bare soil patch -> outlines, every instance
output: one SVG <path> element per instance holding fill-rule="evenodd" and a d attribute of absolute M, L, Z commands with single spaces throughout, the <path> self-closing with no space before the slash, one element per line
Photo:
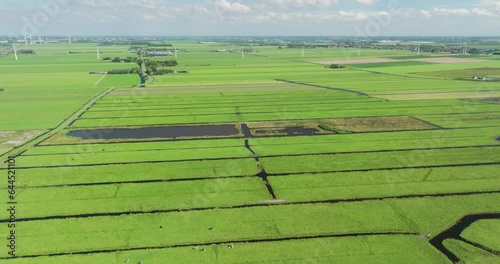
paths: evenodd
<path fill-rule="evenodd" d="M 21 145 L 46 131 L 42 130 L 28 130 L 26 131 L 0 131 L 0 148 L 13 148 Z"/>
<path fill-rule="evenodd" d="M 369 132 L 392 131 L 420 130 L 433 129 L 439 128 L 436 126 L 418 119 L 407 116 L 391 116 L 389 117 L 373 117 L 357 118 L 339 119 L 335 119 L 325 120 L 324 123 L 341 131 L 360 132 Z"/>
<path fill-rule="evenodd" d="M 378 132 L 385 131 L 395 131 L 418 130 L 437 129 L 438 127 L 424 121 L 408 116 L 390 116 L 388 117 L 371 117 L 349 118 L 325 119 L 296 120 L 282 121 L 249 122 L 247 125 L 253 136 L 259 137 L 266 136 L 286 136 L 291 134 L 286 133 L 287 129 L 294 128 L 300 128 L 300 131 L 304 131 L 307 133 L 298 133 L 303 135 L 326 134 L 338 133 L 336 134 L 353 133 Z"/>
<path fill-rule="evenodd" d="M 320 129 L 297 126 L 292 126 L 294 127 L 289 127 L 269 128 L 255 129 L 254 132 L 257 136 L 282 135 L 292 136 L 297 135 L 314 135 L 319 133 Z"/>

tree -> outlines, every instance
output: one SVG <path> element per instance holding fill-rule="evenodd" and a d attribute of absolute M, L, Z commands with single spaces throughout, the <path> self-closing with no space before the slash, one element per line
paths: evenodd
<path fill-rule="evenodd" d="M 345 68 L 345 67 L 344 65 L 336 64 L 332 64 L 327 67 L 334 69 Z"/>

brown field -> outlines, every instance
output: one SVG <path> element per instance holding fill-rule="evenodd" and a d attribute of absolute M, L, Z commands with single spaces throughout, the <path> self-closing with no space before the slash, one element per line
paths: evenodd
<path fill-rule="evenodd" d="M 10 149 L 23 144 L 28 141 L 45 132 L 44 130 L 30 130 L 26 131 L 0 131 L 0 148 Z"/>
<path fill-rule="evenodd" d="M 389 116 L 387 117 L 370 117 L 350 118 L 328 119 L 295 120 L 285 121 L 250 122 L 246 124 L 252 130 L 252 134 L 255 135 L 254 131 L 261 129 L 277 129 L 291 127 L 316 128 L 319 129 L 318 134 L 336 133 L 358 133 L 369 132 L 392 131 L 418 130 L 433 129 L 438 127 L 414 118 L 406 116 Z M 320 125 L 325 125 L 332 128 L 331 130 L 327 130 L 319 128 Z M 277 135 L 271 133 L 268 135 Z"/>
<path fill-rule="evenodd" d="M 433 129 L 438 128 L 435 126 L 420 120 L 407 116 L 390 116 L 388 117 L 374 117 L 335 119 L 325 120 L 324 123 L 332 126 L 339 129 L 354 132 L 368 132 L 391 131 L 416 130 Z"/>

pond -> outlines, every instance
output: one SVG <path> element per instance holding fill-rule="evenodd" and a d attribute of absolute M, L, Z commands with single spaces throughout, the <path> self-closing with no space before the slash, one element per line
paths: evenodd
<path fill-rule="evenodd" d="M 80 130 L 72 131 L 67 134 L 68 136 L 77 137 L 84 139 L 102 139 L 106 140 L 115 139 L 138 139 L 161 138 L 193 137 L 218 136 L 231 136 L 239 134 L 239 132 L 234 125 L 202 125 L 198 126 L 180 126 L 158 127 L 149 127 L 129 129 L 106 129 L 84 130 Z"/>

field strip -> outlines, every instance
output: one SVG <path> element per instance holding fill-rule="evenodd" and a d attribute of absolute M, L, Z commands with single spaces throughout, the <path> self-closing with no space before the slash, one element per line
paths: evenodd
<path fill-rule="evenodd" d="M 280 98 L 300 98 L 307 94 L 308 95 L 311 93 L 308 91 L 303 91 L 302 93 L 294 90 L 295 93 L 290 95 L 288 94 L 283 94 L 283 92 L 276 93 L 271 91 L 263 93 L 258 93 L 256 92 L 251 94 L 245 93 L 228 93 L 222 92 L 222 94 L 214 95 L 213 94 L 205 96 L 198 95 L 190 96 L 191 98 L 196 99 L 219 99 L 222 97 L 229 96 L 232 98 L 238 98 L 238 100 L 245 99 L 250 99 L 262 97 L 267 98 L 265 97 Z M 153 94 L 154 97 L 150 98 L 146 97 L 141 99 L 144 101 L 156 100 L 168 98 L 173 102 L 185 102 L 182 96 L 176 96 L 176 97 L 169 95 L 161 95 Z M 111 94 L 106 98 L 102 101 L 111 101 L 111 98 L 119 98 L 117 99 L 123 98 L 123 100 L 129 100 L 128 96 L 120 95 L 115 95 Z M 318 95 L 324 94 L 317 91 Z"/>
<path fill-rule="evenodd" d="M 96 86 L 107 76 L 107 72 L 106 74 L 103 74 L 105 75 L 101 77 L 94 85 Z"/>
<path fill-rule="evenodd" d="M 205 177 L 202 176 L 198 177 L 183 178 L 161 179 L 140 180 L 134 181 L 123 181 L 82 183 L 72 184 L 49 185 L 26 187 L 17 187 L 20 189 L 36 189 L 51 188 L 66 187 L 99 186 L 111 185 L 130 184 L 144 184 L 155 183 L 178 182 L 200 181 L 209 180 L 231 179 L 246 178 L 259 175 L 235 175 L 233 176 Z M 438 168 L 453 168 L 457 167 L 480 166 L 489 166 L 500 165 L 500 161 L 492 164 L 490 163 L 473 164 L 443 165 L 426 166 L 418 167 L 409 167 L 387 168 L 366 169 L 356 170 L 331 171 L 327 172 L 317 172 L 309 173 L 305 172 L 281 174 L 267 174 L 271 177 L 279 177 L 301 175 L 311 175 L 330 174 L 339 173 L 362 172 L 388 171 L 397 170 L 425 169 Z"/>
<path fill-rule="evenodd" d="M 139 106 L 134 106 L 133 111 L 151 111 L 192 110 L 203 110 L 208 108 L 212 110 L 219 109 L 225 109 L 223 110 L 233 109 L 237 107 L 259 108 L 264 107 L 287 106 L 304 106 L 311 105 L 311 101 L 315 105 L 330 105 L 334 103 L 341 106 L 358 105 L 364 105 L 368 103 L 380 103 L 384 100 L 376 100 L 372 99 L 366 100 L 357 100 L 351 101 L 337 102 L 333 99 L 326 99 L 322 100 L 317 98 L 310 100 L 302 100 L 293 102 L 290 100 L 285 102 L 283 101 L 272 101 L 259 104 L 241 104 L 235 103 L 230 105 L 214 104 L 214 106 L 208 105 L 204 105 L 200 106 L 194 105 L 188 106 L 178 105 L 184 107 L 162 107 L 165 106 L 173 106 L 168 104 L 142 104 Z M 97 113 L 105 111 L 108 112 L 119 112 L 124 110 L 122 109 L 116 109 L 116 107 L 104 107 L 104 105 L 95 105 L 87 112 L 92 113 Z M 150 106 L 156 106 L 156 108 L 144 108 Z M 440 106 L 450 106 L 448 104 Z"/>
<path fill-rule="evenodd" d="M 302 83 L 300 82 L 296 82 L 288 80 L 280 79 L 276 79 L 276 81 L 283 82 L 287 83 L 294 84 L 302 85 L 312 87 L 319 88 L 323 89 L 340 91 L 344 92 L 353 93 L 357 95 L 363 96 L 370 97 L 369 95 L 361 92 L 347 89 L 339 88 L 335 88 L 326 86 L 322 86 L 313 84 Z"/>
<path fill-rule="evenodd" d="M 496 165 L 500 165 L 500 162 L 496 161 L 494 162 L 472 163 L 443 164 L 437 165 L 406 166 L 396 167 L 388 167 L 378 168 L 347 170 L 317 171 L 294 172 L 274 173 L 269 173 L 269 176 L 284 176 L 291 175 L 314 174 L 336 173 L 347 172 L 358 172 L 377 171 L 388 170 L 411 169 L 420 169 L 443 168 L 450 167 L 448 168 L 459 167 L 481 166 Z M 78 167 L 76 168 L 85 167 L 103 166 L 116 165 L 141 164 L 175 163 L 178 162 L 182 163 L 188 161 L 201 161 L 212 160 L 219 161 L 223 160 L 248 159 L 255 159 L 252 157 L 242 157 L 238 158 L 224 158 L 206 159 L 182 160 L 156 161 L 134 162 L 122 163 L 124 162 L 112 163 L 91 164 L 79 165 L 69 165 L 47 166 L 22 167 L 17 168 L 18 170 L 25 169 L 44 169 L 65 168 Z"/>
<path fill-rule="evenodd" d="M 248 156 L 220 157 L 213 157 L 209 158 L 205 157 L 198 157 L 189 159 L 155 160 L 150 160 L 126 162 L 93 163 L 83 164 L 69 164 L 45 166 L 36 166 L 18 167 L 17 169 L 51 168 L 68 167 L 81 167 L 96 166 L 115 165 L 138 164 L 168 163 L 176 162 L 202 161 L 230 160 L 234 160 L 256 158 L 249 154 Z M 447 150 L 452 149 L 486 148 L 490 148 L 499 147 L 499 144 L 494 144 L 492 145 L 470 146 L 429 148 L 415 149 L 416 148 L 408 149 L 380 150 L 366 151 L 333 152 L 314 153 L 298 154 L 287 154 L 265 155 L 259 155 L 258 158 L 271 158 L 290 157 L 313 156 L 343 155 L 356 154 L 379 153 L 404 152 L 419 151 Z M 48 155 L 51 156 L 66 156 L 66 154 L 58 154 L 56 155 Z M 0 170 L 7 170 L 5 169 L 0 169 Z"/>
<path fill-rule="evenodd" d="M 41 135 L 29 141 L 22 145 L 17 147 L 10 151 L 0 156 L 0 160 L 6 160 L 10 156 L 17 156 L 24 152 L 43 141 L 54 135 L 70 125 L 72 123 L 96 102 L 106 95 L 111 92 L 115 88 L 110 88 L 105 91 L 95 96 L 86 103 L 72 114 L 64 120 L 58 125 L 52 129 Z"/>
<path fill-rule="evenodd" d="M 487 91 L 483 92 L 461 92 L 451 93 L 453 92 L 445 93 L 437 93 L 429 94 L 425 93 L 419 94 L 413 94 L 409 95 L 405 94 L 398 94 L 379 96 L 381 95 L 371 95 L 375 98 L 384 99 L 394 101 L 422 100 L 426 100 L 449 99 L 466 99 L 487 98 L 500 97 L 500 91 Z"/>
<path fill-rule="evenodd" d="M 316 174 L 338 173 L 351 172 L 364 172 L 389 170 L 412 169 L 429 169 L 433 168 L 456 167 L 480 166 L 500 165 L 500 162 L 483 162 L 485 163 L 480 163 L 458 164 L 451 164 L 433 165 L 411 166 L 392 167 L 380 168 L 365 169 L 347 170 L 340 170 L 328 171 L 314 172 L 316 171 L 308 172 L 292 172 L 269 174 L 271 176 L 286 176 L 293 175 Z"/>
<path fill-rule="evenodd" d="M 55 144 L 49 144 L 39 145 L 39 147 L 65 147 L 84 146 L 109 145 L 117 144 L 113 142 L 91 142 L 89 143 L 77 143 Z M 291 144 L 296 145 L 306 145 L 319 143 L 323 143 L 328 144 L 333 142 L 337 140 L 336 137 L 343 135 L 327 134 L 321 136 L 328 137 L 324 140 L 320 141 L 308 142 L 292 142 Z M 133 144 L 150 143 L 159 142 L 163 143 L 172 142 L 171 140 L 157 140 L 145 141 L 131 140 L 129 141 L 123 142 L 120 144 Z M 388 139 L 374 139 L 370 140 L 361 140 L 349 141 L 351 142 L 360 143 L 383 142 L 387 142 Z M 290 145 L 290 143 L 268 143 L 264 144 L 260 143 L 258 147 L 267 146 L 285 146 Z M 460 140 L 472 138 L 483 138 L 483 136 L 455 136 L 451 137 L 449 136 L 446 138 L 455 139 L 460 139 Z M 429 138 L 428 136 L 412 136 L 412 138 L 408 138 L 398 139 L 399 140 L 425 140 Z M 477 128 L 461 128 L 459 129 L 455 129 L 452 131 L 477 130 Z M 198 141 L 204 139 L 185 139 L 183 140 L 177 140 L 180 141 Z M 222 140 L 227 140 L 227 138 L 216 138 L 212 139 L 208 139 L 211 141 Z M 281 136 L 275 136 L 273 137 L 266 137 L 266 139 L 283 138 L 285 137 Z M 377 133 L 395 133 L 392 131 L 388 132 L 371 132 L 368 134 Z M 439 132 L 444 130 L 428 130 L 433 132 L 437 131 Z M 428 132 L 427 130 L 422 132 Z M 364 133 L 358 133 L 361 135 Z M 148 152 L 148 149 L 144 150 Z M 155 148 L 150 150 L 156 150 Z M 183 149 L 183 148 L 177 148 L 179 149 Z M 176 148 L 172 148 L 173 149 L 178 149 Z M 221 147 L 223 148 L 227 146 Z"/>
<path fill-rule="evenodd" d="M 386 149 L 372 150 L 348 151 L 326 152 L 308 153 L 286 154 L 259 155 L 252 151 L 252 153 L 260 158 L 290 157 L 303 156 L 312 156 L 329 155 L 346 154 L 369 153 L 401 152 L 410 151 L 431 150 L 454 149 L 480 148 L 487 147 L 500 147 L 500 143 L 496 144 L 479 145 L 461 146 L 442 147 L 424 148 L 398 149 Z M 22 157 L 29 157 L 52 156 L 56 156 L 76 154 L 89 154 L 86 152 L 74 152 L 72 153 L 60 153 L 38 154 L 23 154 Z M 144 150 L 133 150 L 111 151 L 105 153 L 119 153 L 138 152 L 163 151 L 161 150 L 169 151 L 177 149 L 146 149 Z M 193 150 L 204 149 L 224 149 L 232 147 L 220 147 L 186 148 L 176 148 L 179 150 L 188 150 L 195 149 Z M 269 145 L 258 145 L 258 147 L 264 147 Z M 236 147 L 241 147 L 239 146 L 233 146 Z"/>
<path fill-rule="evenodd" d="M 123 113 L 118 116 L 92 117 L 86 117 L 78 118 L 78 120 L 104 120 L 117 118 L 122 119 L 152 118 L 165 117 L 189 117 L 194 115 L 190 113 L 186 114 L 165 114 L 165 110 L 161 113 L 155 113 L 147 115 L 137 115 L 123 116 Z M 371 107 L 343 108 L 342 111 L 353 110 L 359 111 L 360 110 L 380 110 L 413 109 L 415 106 L 400 106 L 397 105 L 393 106 L 383 106 Z M 279 109 L 280 113 L 296 113 L 315 112 L 322 109 L 317 108 L 315 109 L 296 109 L 288 111 L 287 110 Z M 258 111 L 260 110 L 248 111 L 248 110 L 239 112 L 239 114 L 275 114 L 277 109 L 271 109 L 268 111 Z M 226 116 L 236 114 L 234 110 L 229 112 L 217 112 L 205 114 L 196 114 L 196 116 Z M 321 110 L 332 111 L 331 104 L 323 104 L 327 107 Z M 435 108 L 441 106 L 448 106 L 446 105 L 431 105 L 433 106 L 421 107 L 422 109 L 429 108 Z M 140 112 L 143 110 L 131 110 L 130 113 L 136 112 Z M 275 105 L 272 107 L 279 107 L 285 105 Z M 102 112 L 108 112 L 106 111 L 99 111 Z"/>
<path fill-rule="evenodd" d="M 194 150 L 209 149 L 207 150 L 214 149 L 222 149 L 234 147 L 241 147 L 239 144 L 238 145 L 226 146 L 215 146 L 211 147 L 207 146 L 201 147 L 194 147 L 180 148 L 182 147 L 174 148 L 155 148 L 143 149 L 121 150 L 110 150 L 112 151 L 107 150 L 106 153 L 116 153 L 139 152 L 159 151 L 166 150 Z M 30 154 L 22 154 L 23 157 L 38 156 L 64 155 L 81 154 L 89 154 L 87 153 L 89 152 L 86 151 L 82 152 L 68 152 L 52 153 Z M 62 145 L 44 145 L 42 146 L 37 146 L 39 147 L 60 146 Z M 92 144 L 77 144 L 74 146 L 89 145 L 95 145 L 96 143 Z M 121 144 L 127 144 L 122 142 Z M 152 141 L 148 141 L 146 142 L 150 142 Z"/>
<path fill-rule="evenodd" d="M 250 208 L 276 206 L 287 206 L 311 204 L 324 204 L 326 203 L 331 204 L 348 203 L 372 201 L 379 201 L 397 199 L 410 199 L 436 197 L 448 197 L 452 196 L 454 197 L 478 195 L 479 194 L 500 194 L 500 191 L 475 191 L 473 192 L 436 193 L 428 194 L 410 194 L 391 196 L 370 197 L 360 198 L 336 199 L 325 200 L 307 201 L 288 202 L 266 203 L 248 204 L 232 206 L 224 206 L 195 208 L 181 209 L 156 210 L 148 211 L 132 211 L 108 213 L 81 214 L 79 215 L 66 215 L 42 217 L 22 218 L 16 219 L 16 222 L 26 222 L 45 221 L 56 220 L 77 219 L 97 217 L 114 217 L 126 215 L 137 215 L 160 214 L 186 212 L 220 210 L 229 210 L 245 208 Z M 1 219 L 0 223 L 8 223 L 9 219 Z"/>
<path fill-rule="evenodd" d="M 425 76 L 406 74 L 401 74 L 385 72 L 381 72 L 367 69 L 359 68 L 356 67 L 352 65 L 347 66 L 348 70 L 349 69 L 358 71 L 371 73 L 376 74 L 386 75 L 390 76 L 406 78 L 418 79 L 425 80 L 445 80 L 445 78 L 429 76 Z"/>
<path fill-rule="evenodd" d="M 257 175 L 237 175 L 235 176 L 231 176 L 209 177 L 189 178 L 167 179 L 161 179 L 143 180 L 133 181 L 111 182 L 105 182 L 83 183 L 73 184 L 51 185 L 40 186 L 28 187 L 16 187 L 22 189 L 38 189 L 48 188 L 71 187 L 78 187 L 87 186 L 85 187 L 94 186 L 110 185 L 133 184 L 144 184 L 155 183 L 178 182 L 201 181 L 211 180 L 232 179 L 245 178 L 249 178 Z"/>
<path fill-rule="evenodd" d="M 314 62 L 312 63 L 316 64 L 326 65 L 335 64 L 343 64 L 341 65 L 348 64 L 361 64 L 380 63 L 384 63 L 399 62 L 399 60 L 390 58 L 370 58 L 368 59 L 364 59 L 350 60 L 352 59 L 344 60 L 320 61 Z"/>
<path fill-rule="evenodd" d="M 440 64 L 446 64 L 463 63 L 467 63 L 484 62 L 485 60 L 478 59 L 472 58 L 464 58 L 446 57 L 441 57 L 437 58 L 428 58 L 412 59 L 409 61 L 413 61 L 426 62 Z"/>
<path fill-rule="evenodd" d="M 125 108 L 130 108 L 130 111 L 154 111 L 177 110 L 190 110 L 197 109 L 195 110 L 208 109 L 233 109 L 237 107 L 256 107 L 254 108 L 263 107 L 290 106 L 310 106 L 312 103 L 282 103 L 266 104 L 244 105 L 236 103 L 232 105 L 227 105 L 219 107 L 201 106 L 194 105 L 190 106 L 183 107 L 167 108 L 163 108 L 161 104 L 154 104 L 154 106 L 160 106 L 160 108 L 147 108 L 127 107 Z M 347 101 L 341 102 L 335 102 L 335 105 L 343 106 L 348 105 L 356 104 L 379 103 L 384 100 L 376 100 L 372 99 L 368 100 Z M 123 112 L 123 109 L 116 109 L 116 107 L 101 107 L 96 105 L 86 113 L 99 113 L 104 111 L 107 112 Z M 331 99 L 323 100 L 326 102 L 320 102 L 318 98 L 318 100 L 310 100 L 316 105 L 332 105 L 332 102 L 336 99 Z M 302 100 L 299 102 L 306 102 L 309 100 Z M 145 104 L 143 107 L 147 107 Z"/>
<path fill-rule="evenodd" d="M 272 100 L 256 102 L 240 103 L 242 102 L 226 102 L 222 103 L 218 102 L 210 103 L 211 102 L 203 102 L 203 104 L 198 104 L 194 105 L 184 104 L 154 103 L 145 102 L 141 103 L 136 103 L 131 110 L 175 110 L 198 109 L 211 109 L 224 108 L 247 107 L 257 107 L 274 106 L 278 105 L 282 106 L 293 105 L 311 105 L 306 103 L 300 104 L 303 102 L 312 102 L 316 105 L 326 104 L 335 102 L 335 103 L 340 105 L 349 104 L 362 104 L 370 102 L 380 103 L 386 101 L 381 99 L 377 100 L 366 98 L 354 99 L 354 98 L 347 100 L 331 98 L 326 99 L 323 97 L 310 100 L 306 99 L 296 100 L 298 101 L 290 100 L 272 101 Z M 116 103 L 114 104 L 98 104 L 94 105 L 90 112 L 113 111 L 122 111 L 120 110 L 113 110 L 108 108 L 117 108 Z M 119 106 L 123 108 L 130 108 L 132 107 L 129 102 L 125 102 L 126 106 Z M 149 106 L 153 106 L 158 108 L 141 109 L 137 107 L 147 107 Z M 216 103 L 217 103 L 218 107 L 212 107 Z M 170 106 L 166 108 L 162 106 Z"/>
<path fill-rule="evenodd" d="M 5 260 L 10 259 L 30 259 L 42 257 L 50 257 L 74 255 L 86 255 L 104 253 L 113 253 L 130 251 L 163 249 L 174 248 L 217 245 L 232 244 L 257 243 L 274 242 L 298 240 L 330 238 L 358 237 L 361 236 L 397 236 L 395 235 L 404 236 L 415 236 L 419 234 L 411 231 L 395 231 L 391 232 L 383 232 L 361 233 L 337 234 L 312 235 L 310 236 L 296 236 L 276 238 L 267 238 L 240 240 L 220 241 L 206 242 L 194 244 L 182 244 L 162 246 L 150 247 L 124 248 L 120 249 L 112 249 L 88 251 L 75 252 L 57 253 L 41 255 L 30 255 L 13 257 L 1 258 Z"/>
<path fill-rule="evenodd" d="M 449 258 L 448 259 L 454 263 L 459 263 L 460 259 L 443 245 L 443 241 L 447 239 L 456 239 L 461 240 L 467 243 L 471 244 L 470 242 L 462 238 L 460 235 L 463 231 L 473 223 L 480 220 L 489 219 L 500 219 L 500 213 L 487 213 L 485 214 L 480 214 L 468 215 L 463 217 L 454 224 L 454 225 L 433 237 L 430 241 L 431 244 L 445 255 Z M 478 247 L 489 252 L 498 256 L 500 252 L 492 250 L 489 250 L 478 244 L 474 242 L 473 246 Z"/>
<path fill-rule="evenodd" d="M 493 254 L 500 257 L 500 251 L 490 248 L 481 244 L 467 239 L 460 236 L 458 240 L 459 240 L 468 244 L 475 247 L 488 252 L 489 253 Z M 494 218 L 490 218 L 491 219 L 500 219 L 500 214 L 498 214 L 498 216 Z M 485 218 L 488 219 L 490 219 L 489 218 Z"/>
<path fill-rule="evenodd" d="M 470 245 L 471 246 L 478 248 L 489 253 L 497 256 L 500 257 L 500 251 L 493 249 L 483 245 L 476 242 L 471 241 L 462 237 L 456 240 L 458 240 Z M 500 215 L 499 217 L 492 219 L 500 219 Z M 449 258 L 450 260 L 452 259 L 450 258 Z M 451 239 L 453 239 L 452 237 Z"/>
<path fill-rule="evenodd" d="M 140 164 L 146 164 L 169 163 L 183 162 L 198 161 L 213 161 L 230 160 L 253 159 L 253 157 L 234 157 L 212 158 L 202 158 L 204 157 L 191 159 L 169 160 L 146 161 L 128 162 L 120 162 L 98 163 L 89 164 L 69 165 L 63 165 L 41 166 L 15 167 L 19 170 L 24 169 L 47 168 L 58 168 L 65 167 L 63 168 L 74 167 L 87 167 L 100 166 L 117 165 Z M 1 170 L 8 170 L 6 169 L 0 169 Z"/>
<path fill-rule="evenodd" d="M 360 101 L 368 98 L 360 98 L 354 95 L 341 92 L 322 90 L 310 90 L 310 94 L 293 94 L 288 97 L 281 95 L 260 95 L 258 96 L 254 95 L 242 96 L 238 96 L 229 94 L 220 96 L 215 98 L 199 97 L 190 97 L 186 96 L 183 100 L 178 100 L 175 98 L 161 96 L 153 97 L 153 96 L 141 98 L 137 100 L 130 100 L 132 99 L 108 95 L 107 97 L 102 99 L 96 106 L 103 106 L 116 105 L 117 103 L 124 104 L 134 103 L 149 104 L 156 104 L 154 103 L 177 106 L 182 105 L 189 105 L 185 100 L 198 102 L 201 104 L 212 104 L 216 103 L 229 104 L 233 103 L 237 104 L 242 103 L 250 104 L 250 103 L 267 102 L 286 102 L 288 98 L 291 101 L 312 101 L 315 99 L 324 99 L 325 94 L 333 96 L 332 100 L 338 101 L 340 102 L 348 100 Z M 224 98 L 224 102 L 220 100 Z"/>

